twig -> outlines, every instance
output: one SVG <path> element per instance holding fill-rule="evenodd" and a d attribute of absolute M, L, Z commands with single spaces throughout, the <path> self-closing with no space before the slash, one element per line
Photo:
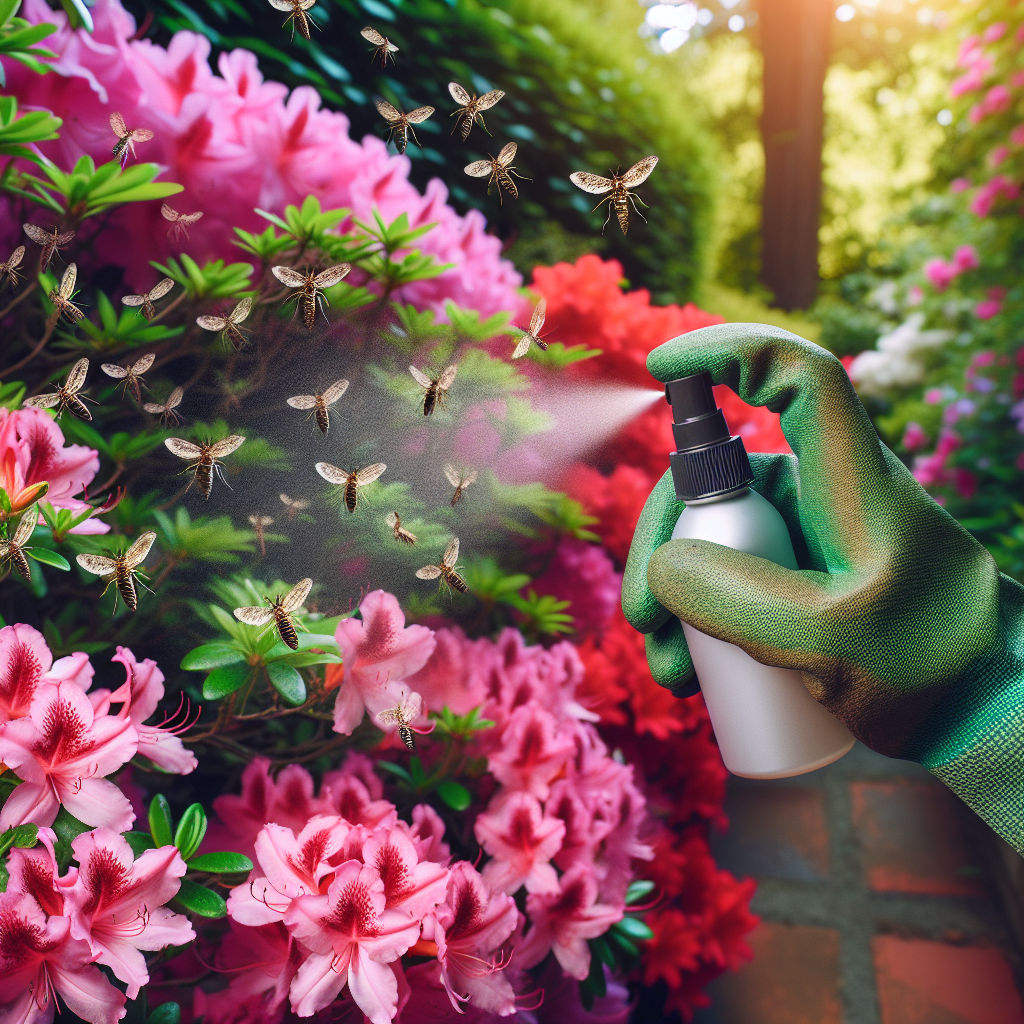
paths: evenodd
<path fill-rule="evenodd" d="M 38 281 L 34 280 L 25 288 L 2 310 L 0 310 L 0 321 L 38 286 Z"/>
<path fill-rule="evenodd" d="M 182 293 L 164 308 L 149 321 L 150 325 L 156 323 L 172 311 L 183 301 L 187 298 L 188 292 L 186 288 Z"/>
<path fill-rule="evenodd" d="M 58 318 L 52 318 L 47 324 L 46 328 L 42 337 L 33 350 L 23 359 L 4 370 L 0 372 L 0 378 L 2 378 L 26 365 L 36 357 L 50 339 L 55 329 Z"/>

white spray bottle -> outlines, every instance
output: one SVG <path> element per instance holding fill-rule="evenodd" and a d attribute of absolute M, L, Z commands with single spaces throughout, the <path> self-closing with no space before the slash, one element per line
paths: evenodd
<path fill-rule="evenodd" d="M 849 730 L 809 693 L 798 671 L 763 665 L 736 646 L 710 636 L 683 622 L 684 633 L 725 765 L 734 775 L 759 779 L 782 778 L 807 773 L 838 760 L 851 749 L 856 740 Z M 741 437 L 730 435 L 723 413 L 715 403 L 710 374 L 702 373 L 668 382 L 665 395 L 673 411 L 673 433 L 677 450 L 669 457 L 677 497 L 687 504 L 674 529 L 671 539 L 688 538 L 710 541 L 770 560 L 789 569 L 799 569 L 786 523 L 773 505 L 750 487 L 753 476 Z"/>

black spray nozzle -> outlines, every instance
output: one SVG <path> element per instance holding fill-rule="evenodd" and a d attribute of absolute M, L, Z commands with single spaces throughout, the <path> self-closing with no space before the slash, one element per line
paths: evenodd
<path fill-rule="evenodd" d="M 669 381 L 665 386 L 666 398 L 672 409 L 673 417 L 672 429 L 676 450 L 669 458 L 677 497 L 685 501 L 695 501 L 736 491 L 751 483 L 753 476 L 741 437 L 730 435 L 724 415 L 715 402 L 712 378 L 708 372 Z"/>

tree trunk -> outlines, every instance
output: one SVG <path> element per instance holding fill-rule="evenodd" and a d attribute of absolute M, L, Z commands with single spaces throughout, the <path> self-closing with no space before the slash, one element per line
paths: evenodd
<path fill-rule="evenodd" d="M 759 25 L 764 62 L 763 89 L 764 100 L 761 128 L 765 157 L 765 177 L 762 223 L 763 254 L 761 279 L 774 294 L 774 304 L 787 310 L 808 308 L 816 297 L 818 282 L 818 236 L 820 213 L 824 108 L 823 87 L 829 56 L 834 0 L 760 0 Z"/>

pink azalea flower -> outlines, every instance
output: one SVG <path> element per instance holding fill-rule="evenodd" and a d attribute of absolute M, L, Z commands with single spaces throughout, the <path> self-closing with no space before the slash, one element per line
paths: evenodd
<path fill-rule="evenodd" d="M 376 871 L 356 861 L 348 861 L 340 866 L 326 895 L 306 895 L 294 901 L 286 914 L 285 923 L 295 937 L 313 953 L 301 966 L 292 983 L 290 992 L 292 1010 L 300 1017 L 310 1016 L 332 1003 L 347 984 L 354 1001 L 373 1024 L 390 1024 L 398 1008 L 398 981 L 388 964 L 402 956 L 419 936 L 420 922 L 399 911 L 385 909 L 384 883 Z"/>
<path fill-rule="evenodd" d="M 373 715 L 398 704 L 403 698 L 402 682 L 423 667 L 435 649 L 434 631 L 420 625 L 405 626 L 405 617 L 395 596 L 378 589 L 366 595 L 360 606 L 361 619 L 344 619 L 338 625 L 335 636 L 342 650 L 344 661 L 343 675 L 334 710 L 334 731 L 349 736 L 362 720 L 365 710 Z"/>
<path fill-rule="evenodd" d="M 410 834 L 421 860 L 428 860 L 447 866 L 451 859 L 451 852 L 449 847 L 443 840 L 445 829 L 444 821 L 432 806 L 425 804 L 418 804 L 412 808 L 413 825 Z"/>
<path fill-rule="evenodd" d="M 327 812 L 338 814 L 352 825 L 362 825 L 370 829 L 381 827 L 391 827 L 397 819 L 397 812 L 393 804 L 385 799 L 374 799 L 366 783 L 360 778 L 344 769 L 325 774 L 321 790 L 321 799 Z"/>
<path fill-rule="evenodd" d="M 916 451 L 923 447 L 927 444 L 928 438 L 927 434 L 921 425 L 915 422 L 909 422 L 906 427 L 901 443 L 903 448 L 908 451 Z"/>
<path fill-rule="evenodd" d="M 496 809 L 480 814 L 475 822 L 474 831 L 477 839 L 492 859 L 484 868 L 483 879 L 490 888 L 512 894 L 525 884 L 528 892 L 553 892 L 557 890 L 557 876 L 550 861 L 560 848 L 565 832 L 565 823 L 555 817 L 545 817 L 539 801 L 529 793 L 515 792 L 502 799 Z"/>
<path fill-rule="evenodd" d="M 366 865 L 375 869 L 384 882 L 385 908 L 389 910 L 401 910 L 420 921 L 445 898 L 449 871 L 436 862 L 420 861 L 414 843 L 403 825 L 389 829 L 376 829 L 363 845 L 362 860 Z"/>
<path fill-rule="evenodd" d="M 960 177 L 953 180 L 950 184 L 950 191 L 956 194 L 967 190 L 972 187 L 972 183 L 968 178 Z"/>
<path fill-rule="evenodd" d="M 533 585 L 539 594 L 551 594 L 560 600 L 570 600 L 568 612 L 573 615 L 575 627 L 579 633 L 594 632 L 600 633 L 608 626 L 620 606 L 622 577 L 616 570 L 604 547 L 571 538 L 561 541 L 545 572 L 535 580 Z"/>
<path fill-rule="evenodd" d="M 159 702 L 164 696 L 164 675 L 151 658 L 139 663 L 130 649 L 118 646 L 117 653 L 111 660 L 123 665 L 127 673 L 128 700 L 130 704 L 129 717 L 139 736 L 139 752 L 165 772 L 187 775 L 199 765 L 195 755 L 185 748 L 175 729 L 157 725 L 142 724 L 155 713 Z"/>
<path fill-rule="evenodd" d="M 563 771 L 566 763 L 575 751 L 575 743 L 572 734 L 559 729 L 552 714 L 532 702 L 515 709 L 501 735 L 501 746 L 488 757 L 488 767 L 492 774 L 508 788 L 531 793 L 543 801 L 548 797 L 550 783 Z"/>
<path fill-rule="evenodd" d="M 32 701 L 29 716 L 8 722 L 0 736 L 0 759 L 24 781 L 9 797 L 0 814 L 0 831 L 27 822 L 49 827 L 62 803 L 71 814 L 88 824 L 127 832 L 135 818 L 130 802 L 114 784 L 102 778 L 114 772 L 135 755 L 139 739 L 126 714 L 95 716 L 88 696 L 74 682 L 63 682 L 40 685 Z"/>
<path fill-rule="evenodd" d="M 986 299 L 976 304 L 974 308 L 974 313 L 977 318 L 983 320 L 991 319 L 1000 313 L 1002 306 L 1002 301 L 995 299 Z"/>
<path fill-rule="evenodd" d="M 938 292 L 944 291 L 955 278 L 957 273 L 955 268 L 941 259 L 936 258 L 926 262 L 924 266 L 924 272 L 929 281 Z"/>
<path fill-rule="evenodd" d="M 52 665 L 52 655 L 42 634 L 28 624 L 17 624 L 0 628 L 0 724 L 27 715 L 32 700 L 43 678 Z"/>
<path fill-rule="evenodd" d="M 982 35 L 982 42 L 985 44 L 990 44 L 995 42 L 1002 38 L 1006 31 L 1007 27 L 1006 22 L 997 22 L 988 26 Z"/>
<path fill-rule="evenodd" d="M 60 996 L 72 1012 L 91 1024 L 114 1024 L 125 1015 L 125 995 L 112 986 L 96 966 L 90 963 L 92 956 L 88 943 L 70 937 L 70 918 L 62 916 L 47 916 L 34 899 L 24 893 L 9 891 L 0 894 L 0 1020 L 14 1024 L 50 1024 L 54 1016 L 56 995 Z"/>
<path fill-rule="evenodd" d="M 163 906 L 176 895 L 187 866 L 174 845 L 145 851 L 135 860 L 126 839 L 107 828 L 99 828 L 75 838 L 71 845 L 80 867 L 74 884 L 63 889 L 70 913 L 72 938 L 86 940 L 96 961 L 111 968 L 116 977 L 127 984 L 128 999 L 135 999 L 150 977 L 141 950 L 154 951 L 165 947 L 188 944 L 196 936 L 187 918 Z"/>
<path fill-rule="evenodd" d="M 496 962 L 497 954 L 516 928 L 518 913 L 514 900 L 507 894 L 490 892 L 482 878 L 468 862 L 462 861 L 452 867 L 448 881 L 446 901 L 437 910 L 434 917 L 434 939 L 437 943 L 442 982 L 454 1007 L 460 1011 L 459 1001 L 470 1001 L 474 1006 L 500 1016 L 508 1016 L 515 1011 L 515 994 L 509 981 Z"/>
<path fill-rule="evenodd" d="M 613 924 L 622 919 L 623 908 L 597 903 L 597 884 L 592 872 L 581 863 L 570 869 L 560 880 L 559 890 L 555 893 L 533 893 L 527 896 L 527 915 L 533 925 L 517 948 L 517 957 L 522 967 L 531 967 L 541 962 L 550 949 L 566 974 L 583 981 L 590 972 L 590 951 L 586 940 L 600 936 Z"/>
<path fill-rule="evenodd" d="M 954 254 L 951 262 L 953 267 L 958 274 L 979 268 L 980 262 L 975 247 L 971 245 L 965 245 L 957 248 Z"/>
<path fill-rule="evenodd" d="M 447 707 L 456 715 L 463 715 L 483 703 L 485 697 L 483 680 L 470 670 L 474 644 L 466 639 L 464 633 L 456 628 L 444 628 L 435 632 L 435 649 L 423 667 L 406 679 L 406 684 L 411 690 L 420 694 L 428 707 L 437 710 Z"/>
<path fill-rule="evenodd" d="M 1019 146 L 1024 145 L 1024 124 L 1019 124 L 1013 128 L 1010 134 L 1010 140 L 1014 145 Z M 1024 85 L 1024 81 L 1020 84 Z"/>

